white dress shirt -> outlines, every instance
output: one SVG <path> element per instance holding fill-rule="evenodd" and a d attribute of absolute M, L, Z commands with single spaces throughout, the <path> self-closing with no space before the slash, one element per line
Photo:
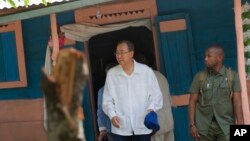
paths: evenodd
<path fill-rule="evenodd" d="M 112 125 L 111 128 L 112 133 L 120 135 L 129 136 L 134 134 L 137 135 L 149 134 L 153 131 L 149 129 L 144 125 L 144 120 L 147 113 L 149 109 L 156 111 L 162 108 L 163 103 L 162 96 L 156 77 L 152 69 L 147 66 L 143 64 L 138 63 L 134 60 L 134 70 L 131 75 L 127 75 L 123 70 L 121 66 L 119 65 L 113 68 L 108 71 L 104 88 L 103 103 L 102 107 L 104 111 L 109 117 L 111 120 L 114 116 L 118 116 L 120 125 L 120 128 L 116 128 L 116 127 Z"/>

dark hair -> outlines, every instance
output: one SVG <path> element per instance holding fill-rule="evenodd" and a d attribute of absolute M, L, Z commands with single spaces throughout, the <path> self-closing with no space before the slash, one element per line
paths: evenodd
<path fill-rule="evenodd" d="M 135 51 L 135 49 L 134 45 L 131 41 L 127 40 L 121 40 L 123 41 L 119 41 L 117 44 L 117 46 L 123 43 L 127 44 L 129 52 L 130 51 Z"/>
<path fill-rule="evenodd" d="M 225 53 L 224 49 L 221 45 L 217 44 L 213 44 L 209 46 L 206 50 L 207 51 L 211 49 L 214 49 L 216 54 L 219 54 L 223 56 L 224 59 Z"/>
<path fill-rule="evenodd" d="M 134 59 L 138 62 L 143 64 L 148 65 L 148 62 L 146 56 L 140 53 L 139 53 L 135 54 L 135 55 Z"/>

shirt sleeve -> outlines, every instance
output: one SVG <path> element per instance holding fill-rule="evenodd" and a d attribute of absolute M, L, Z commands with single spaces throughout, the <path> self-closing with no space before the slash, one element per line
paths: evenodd
<path fill-rule="evenodd" d="M 199 84 L 200 86 L 199 81 L 199 74 L 201 73 L 197 73 L 194 77 L 190 87 L 189 92 L 191 94 L 198 94 L 199 92 Z"/>
<path fill-rule="evenodd" d="M 105 114 L 108 115 L 108 116 L 111 120 L 115 115 L 116 117 L 115 106 L 113 95 L 112 92 L 110 85 L 111 77 L 109 72 L 108 72 L 104 88 L 103 99 L 102 107 Z"/>
<path fill-rule="evenodd" d="M 103 93 L 103 88 L 104 90 L 103 86 L 100 90 L 99 88 L 98 95 L 98 100 L 97 107 L 98 105 L 97 112 L 97 120 L 99 131 L 106 130 L 105 124 L 106 120 L 105 122 L 105 116 L 106 116 L 102 109 L 102 105 Z"/>
<path fill-rule="evenodd" d="M 233 92 L 241 92 L 241 85 L 238 73 L 234 72 L 234 78 L 232 84 L 232 88 Z"/>
<path fill-rule="evenodd" d="M 149 90 L 149 105 L 147 109 L 148 110 L 152 110 L 156 111 L 162 108 L 163 104 L 162 92 L 161 92 L 158 82 L 154 73 L 150 68 L 150 70 L 148 75 L 149 79 L 148 82 L 149 86 L 148 84 Z"/>

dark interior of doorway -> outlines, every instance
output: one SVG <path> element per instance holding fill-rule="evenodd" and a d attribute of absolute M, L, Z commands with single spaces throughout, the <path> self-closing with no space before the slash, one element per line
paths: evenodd
<path fill-rule="evenodd" d="M 92 83 L 94 95 L 94 101 L 96 109 L 97 107 L 97 100 L 98 90 L 104 85 L 105 81 L 106 74 L 105 73 L 105 67 L 108 63 L 113 62 L 117 63 L 114 54 L 116 45 L 119 41 L 124 40 L 130 40 L 135 46 L 135 55 L 138 54 L 143 54 L 146 58 L 150 67 L 154 68 L 155 62 L 154 49 L 153 36 L 152 31 L 145 27 L 145 26 L 142 26 L 138 27 L 130 27 L 123 29 L 111 32 L 96 35 L 89 40 L 89 49 L 90 63 L 91 69 Z"/>

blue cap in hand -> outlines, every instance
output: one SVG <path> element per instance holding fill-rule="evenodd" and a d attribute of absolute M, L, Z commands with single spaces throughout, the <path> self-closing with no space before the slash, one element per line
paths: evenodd
<path fill-rule="evenodd" d="M 149 112 L 146 116 L 144 121 L 144 125 L 149 129 L 153 130 L 153 132 L 157 132 L 160 128 L 158 121 L 157 115 L 156 112 L 153 111 Z"/>

